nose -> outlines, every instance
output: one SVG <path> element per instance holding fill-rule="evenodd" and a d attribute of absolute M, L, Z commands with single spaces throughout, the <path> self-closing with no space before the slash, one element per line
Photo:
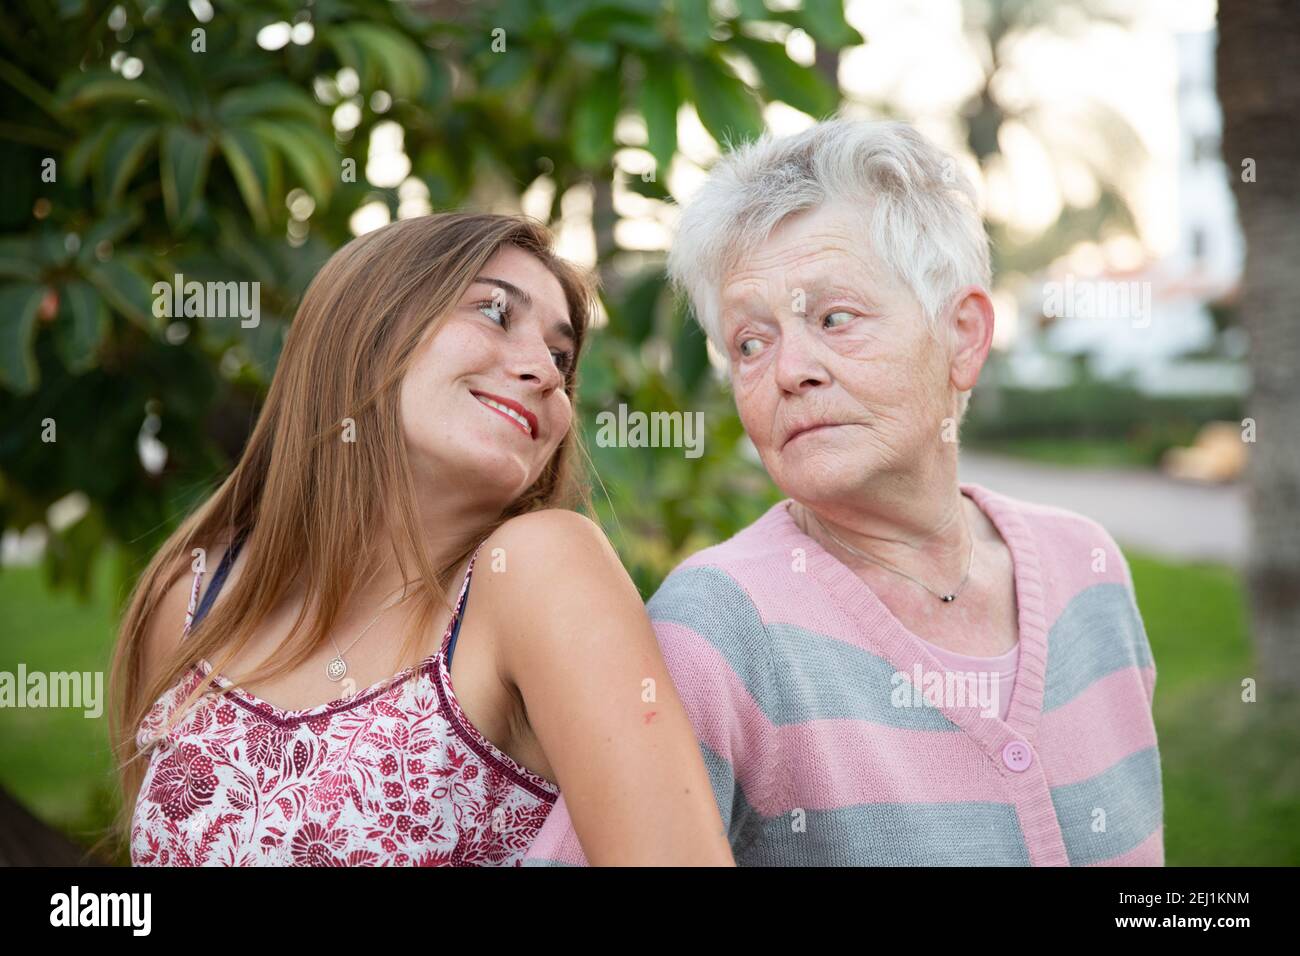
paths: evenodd
<path fill-rule="evenodd" d="M 802 323 L 792 323 L 784 330 L 776 345 L 775 376 L 778 387 L 787 394 L 797 395 L 827 384 L 830 376 L 817 355 L 817 346 Z"/>
<path fill-rule="evenodd" d="M 545 340 L 539 336 L 519 345 L 511 353 L 508 363 L 508 370 L 511 377 L 525 383 L 533 389 L 547 395 L 564 384 L 564 375 L 556 363 Z"/>

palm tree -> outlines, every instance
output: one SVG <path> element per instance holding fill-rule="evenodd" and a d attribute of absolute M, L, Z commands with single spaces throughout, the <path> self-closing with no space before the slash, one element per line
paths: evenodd
<path fill-rule="evenodd" d="M 1130 186 L 1129 171 L 1139 165 L 1146 155 L 1140 138 L 1121 113 L 1096 98 L 1070 104 L 1030 95 L 1021 102 L 1003 102 L 997 91 L 1017 68 L 1007 57 L 1011 44 L 1039 30 L 1065 36 L 1100 23 L 1126 24 L 1125 17 L 1100 0 L 964 0 L 963 17 L 968 40 L 983 64 L 983 82 L 962 107 L 967 121 L 967 145 L 980 164 L 986 182 L 1003 162 L 999 135 L 1006 125 L 1016 123 L 1033 137 L 1052 160 L 1051 168 L 1059 173 L 1070 162 L 1082 161 L 1097 183 L 1099 200 L 1087 209 L 1066 204 L 1055 223 L 1029 242 L 1019 239 L 1002 222 L 987 222 L 993 247 L 995 274 L 1010 271 L 1032 273 L 1046 266 L 1082 240 L 1094 238 L 1108 226 L 1131 232 L 1135 224 L 1125 198 Z"/>
<path fill-rule="evenodd" d="M 1300 375 L 1300 322 L 1294 312 L 1300 297 L 1300 142 L 1294 128 L 1300 112 L 1300 75 L 1295 67 L 1300 44 L 1300 6 L 1292 0 L 1219 0 L 1217 66 L 1217 89 L 1224 117 L 1223 151 L 1247 244 L 1239 310 L 1250 339 L 1251 391 L 1247 400 L 1247 416 L 1255 421 L 1257 439 L 1246 471 L 1254 536 L 1247 572 L 1260 682 L 1300 691 Z"/>

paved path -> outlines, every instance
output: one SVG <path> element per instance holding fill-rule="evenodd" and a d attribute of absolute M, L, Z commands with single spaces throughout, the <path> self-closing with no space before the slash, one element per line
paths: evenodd
<path fill-rule="evenodd" d="M 977 483 L 1015 498 L 1057 506 L 1083 514 L 1101 523 L 1121 545 L 1175 560 L 1212 560 L 1240 567 L 1244 565 L 1249 528 L 1243 484 L 1215 486 L 1176 481 L 1155 471 L 1108 468 L 1063 467 L 963 450 L 958 468 L 961 480 Z"/>

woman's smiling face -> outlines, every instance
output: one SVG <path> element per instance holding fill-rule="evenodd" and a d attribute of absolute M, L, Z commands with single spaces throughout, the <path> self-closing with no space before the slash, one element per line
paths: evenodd
<path fill-rule="evenodd" d="M 535 483 L 572 424 L 572 406 L 564 386 L 575 357 L 575 339 L 563 286 L 538 258 L 518 247 L 507 244 L 489 260 L 444 321 L 419 347 L 401 387 L 401 411 L 404 434 L 418 483 L 453 484 L 460 490 L 504 507 Z"/>

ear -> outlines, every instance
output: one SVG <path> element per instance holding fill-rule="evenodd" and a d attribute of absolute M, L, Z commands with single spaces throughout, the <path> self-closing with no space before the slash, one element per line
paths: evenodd
<path fill-rule="evenodd" d="M 995 322 L 993 305 L 986 291 L 980 286 L 968 286 L 961 290 L 954 299 L 949 320 L 949 329 L 953 344 L 953 352 L 950 362 L 950 382 L 959 391 L 967 391 L 975 386 L 991 345 Z"/>

